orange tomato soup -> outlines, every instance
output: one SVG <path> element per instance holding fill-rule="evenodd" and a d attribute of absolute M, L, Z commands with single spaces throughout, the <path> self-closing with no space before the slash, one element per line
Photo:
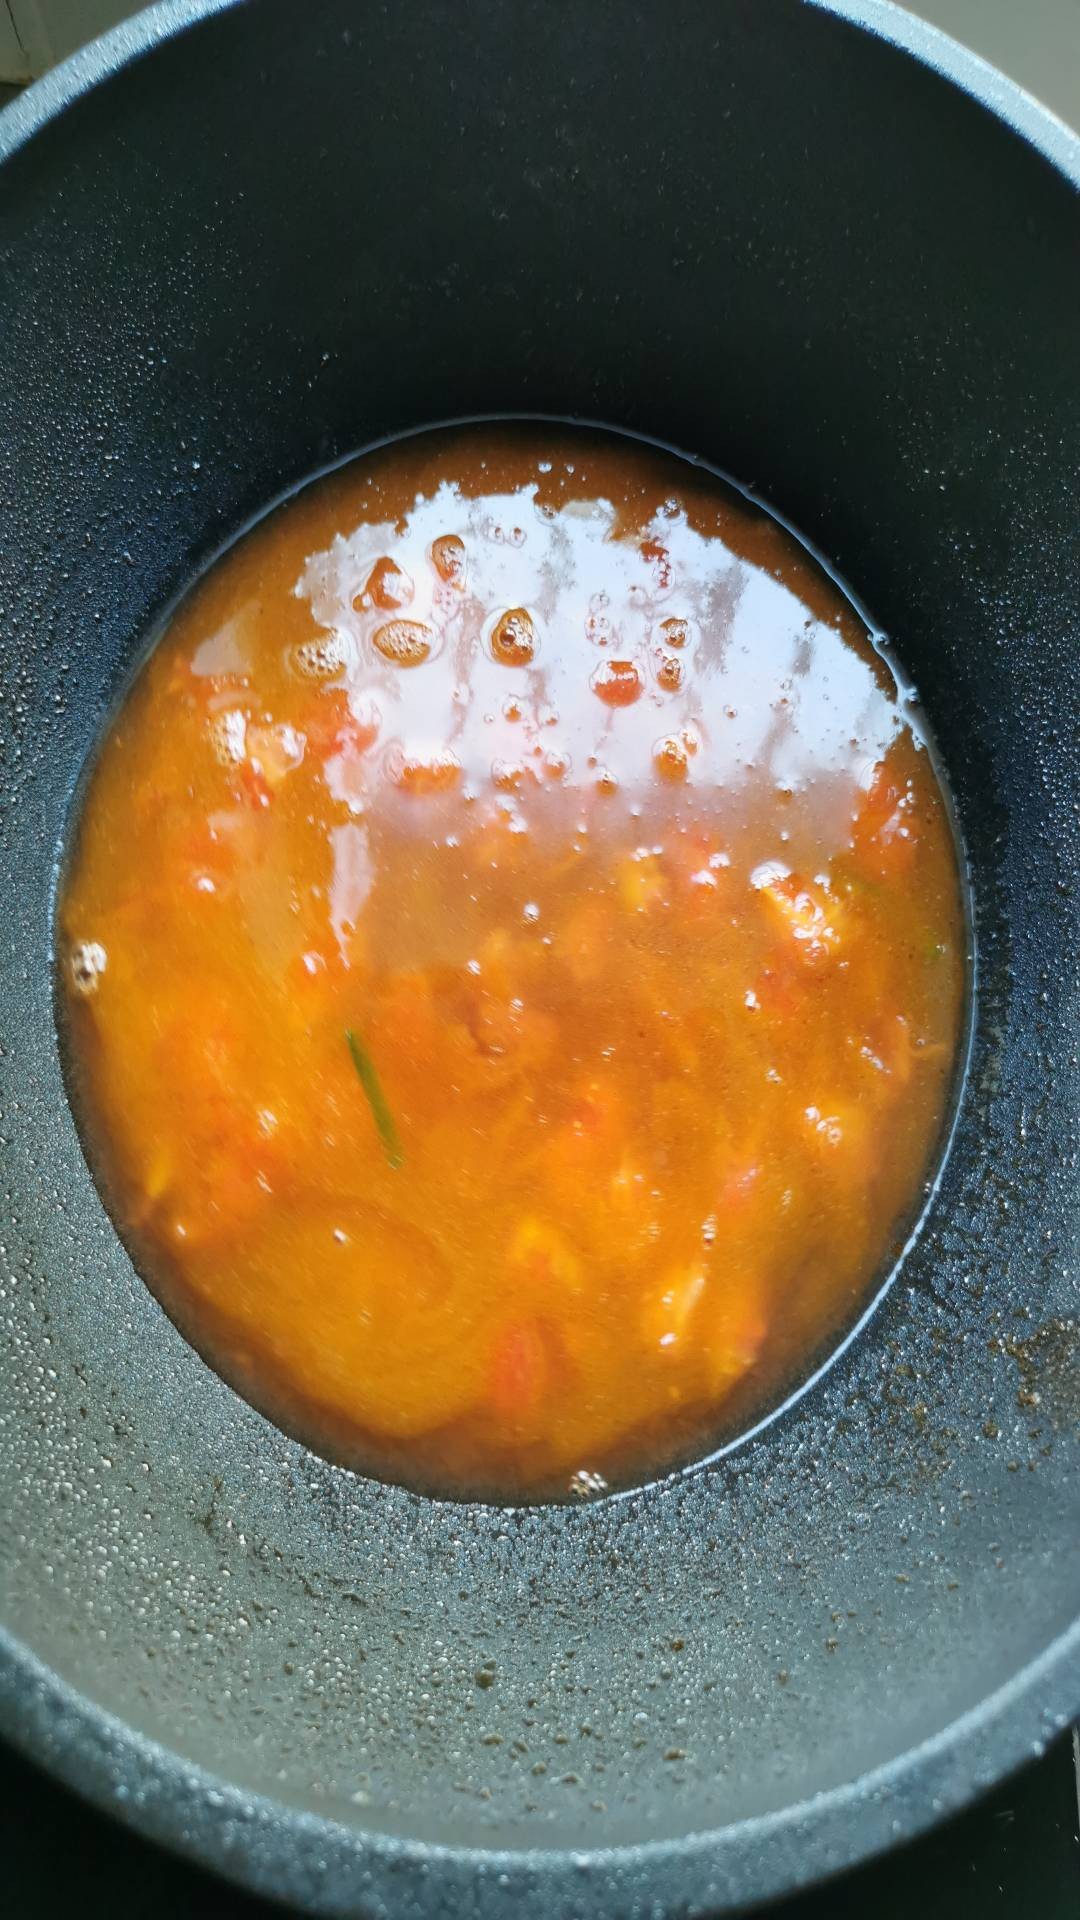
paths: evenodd
<path fill-rule="evenodd" d="M 705 1451 L 775 1403 L 851 1320 L 917 1213 L 949 1107 L 964 996 L 965 935 L 954 843 L 932 761 L 889 666 L 844 594 L 773 519 L 702 469 L 634 441 L 534 424 L 430 432 L 365 456 L 285 503 L 216 563 L 172 618 L 109 727 L 86 790 L 58 913 L 70 1077 L 92 1164 L 141 1272 L 200 1351 L 257 1406 L 334 1459 L 438 1493 L 536 1499 L 601 1492 Z"/>

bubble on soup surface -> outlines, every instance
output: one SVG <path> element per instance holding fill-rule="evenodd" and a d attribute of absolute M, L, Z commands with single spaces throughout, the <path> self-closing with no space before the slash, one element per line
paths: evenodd
<path fill-rule="evenodd" d="M 532 618 L 526 609 L 518 607 L 507 610 L 499 619 L 492 632 L 490 645 L 493 657 L 502 664 L 513 665 L 526 665 L 533 659 L 536 649 L 536 634 Z"/>
<path fill-rule="evenodd" d="M 606 661 L 593 672 L 590 682 L 593 692 L 610 707 L 624 707 L 634 703 L 642 693 L 642 682 L 640 673 L 635 663 L 629 660 L 614 659 Z"/>
<path fill-rule="evenodd" d="M 499 791 L 506 792 L 519 791 L 528 784 L 536 781 L 537 776 L 533 770 L 520 762 L 503 760 L 496 760 L 492 766 L 491 773 L 493 784 Z"/>
<path fill-rule="evenodd" d="M 675 691 L 682 685 L 683 671 L 681 662 L 673 656 L 667 655 L 661 658 L 657 668 L 657 679 L 660 686 L 668 691 Z"/>
<path fill-rule="evenodd" d="M 434 631 L 424 623 L 405 620 L 393 620 L 378 627 L 372 637 L 374 646 L 383 657 L 395 665 L 405 668 L 417 667 L 429 658 L 435 641 Z"/>
<path fill-rule="evenodd" d="M 649 563 L 653 578 L 653 584 L 658 592 L 663 593 L 669 591 L 673 578 L 673 569 L 669 551 L 666 545 L 652 537 L 647 537 L 640 542 L 639 550 L 643 558 Z"/>
<path fill-rule="evenodd" d="M 653 761 L 655 769 L 662 778 L 673 782 L 683 780 L 688 776 L 689 758 L 686 745 L 683 740 L 675 736 L 669 736 L 658 741 L 653 751 Z"/>
<path fill-rule="evenodd" d="M 441 750 L 426 754 L 412 753 L 400 746 L 395 746 L 388 750 L 385 763 L 386 774 L 393 784 L 403 791 L 421 795 L 447 791 L 459 782 L 462 771 L 461 765 L 455 754 L 449 750 Z"/>
<path fill-rule="evenodd" d="M 439 537 L 432 543 L 431 552 L 432 562 L 441 579 L 446 583 L 464 588 L 466 565 L 466 553 L 464 543 L 459 536 L 451 534 Z"/>
<path fill-rule="evenodd" d="M 664 644 L 668 646 L 681 649 L 687 645 L 690 635 L 688 621 L 679 617 L 670 617 L 660 622 L 660 634 Z"/>
<path fill-rule="evenodd" d="M 222 766 L 236 766 L 244 760 L 246 751 L 246 716 L 240 709 L 230 709 L 213 715 L 207 723 L 207 733 L 212 752 Z"/>
<path fill-rule="evenodd" d="M 101 977 L 107 966 L 107 954 L 103 945 L 95 941 L 79 941 L 73 945 L 69 957 L 69 968 L 72 984 L 77 993 L 86 997 L 96 991 Z"/>
<path fill-rule="evenodd" d="M 348 663 L 348 648 L 344 637 L 338 634 L 327 632 L 314 639 L 297 644 L 291 649 L 290 662 L 295 672 L 303 678 L 319 681 L 333 678 L 341 674 Z"/>
<path fill-rule="evenodd" d="M 568 1491 L 573 1499 L 584 1500 L 600 1497 L 609 1491 L 609 1484 L 603 1475 L 597 1472 L 585 1469 L 580 1469 L 571 1475 L 568 1485 Z"/>
<path fill-rule="evenodd" d="M 382 556 L 375 564 L 368 577 L 363 593 L 354 600 L 354 607 L 362 607 L 365 603 L 381 610 L 392 612 L 409 604 L 413 598 L 414 588 L 412 579 L 398 563 L 388 556 Z"/>

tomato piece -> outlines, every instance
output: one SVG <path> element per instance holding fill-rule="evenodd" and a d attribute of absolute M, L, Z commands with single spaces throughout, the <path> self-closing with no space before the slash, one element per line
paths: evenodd
<path fill-rule="evenodd" d="M 707 1287 L 706 1273 L 700 1263 L 668 1274 L 659 1293 L 645 1298 L 641 1320 L 642 1333 L 648 1347 L 672 1355 L 682 1348 L 695 1320 L 696 1313 Z"/>
<path fill-rule="evenodd" d="M 670 900 L 671 889 L 663 858 L 658 852 L 642 847 L 620 861 L 618 871 L 618 883 L 620 896 L 625 907 L 632 913 L 643 913 L 653 908 L 667 906 Z"/>
<path fill-rule="evenodd" d="M 735 1265 L 726 1272 L 720 1272 L 713 1278 L 708 1297 L 701 1307 L 707 1376 L 711 1392 L 719 1395 L 730 1389 L 755 1363 L 766 1339 L 768 1320 L 760 1277 L 752 1269 Z"/>
<path fill-rule="evenodd" d="M 343 990 L 347 985 L 354 996 L 358 989 L 356 978 L 358 955 L 355 941 L 351 943 L 347 960 L 336 944 L 331 944 L 313 932 L 308 943 L 287 960 L 282 971 L 284 991 L 282 1003 L 276 1017 L 309 1036 L 318 1021 L 333 1020 L 337 1035 L 343 1032 Z"/>
<path fill-rule="evenodd" d="M 363 593 L 354 600 L 354 606 L 361 608 L 368 604 L 390 613 L 410 604 L 414 593 L 413 581 L 405 569 L 389 556 L 384 555 L 377 560 L 368 577 Z"/>
<path fill-rule="evenodd" d="M 850 1100 L 820 1099 L 805 1106 L 802 1116 L 804 1132 L 820 1165 L 830 1178 L 848 1189 L 866 1187 L 875 1162 L 873 1133 L 870 1113 Z"/>
<path fill-rule="evenodd" d="M 513 1427 L 528 1421 L 536 1412 L 548 1394 L 552 1377 L 552 1359 L 540 1321 L 534 1318 L 521 1318 L 508 1324 L 497 1338 L 492 1355 L 488 1398 L 491 1408 L 501 1423 Z"/>
<path fill-rule="evenodd" d="M 518 1225 L 509 1248 L 507 1263 L 511 1284 L 517 1287 L 524 1283 L 535 1289 L 545 1298 L 551 1295 L 575 1296 L 582 1291 L 584 1277 L 581 1262 L 561 1232 L 549 1222 L 533 1216 L 525 1216 Z"/>
<path fill-rule="evenodd" d="M 422 1097 L 433 1082 L 445 1086 L 452 1077 L 445 1069 L 450 1026 L 437 1000 L 429 970 L 418 969 L 394 975 L 384 988 L 371 1027 L 372 1044 L 377 1039 L 380 1061 L 395 1063 L 396 1077 L 410 1095 Z"/>
<path fill-rule="evenodd" d="M 896 1014 L 886 1022 L 881 1042 L 880 1055 L 888 1072 L 898 1087 L 906 1087 L 911 1079 L 914 1061 L 913 1039 L 909 1021 L 901 1014 Z"/>
<path fill-rule="evenodd" d="M 362 717 L 358 717 L 351 709 L 347 693 L 342 688 L 327 688 L 319 691 L 303 710 L 297 722 L 297 731 L 303 734 L 314 757 L 322 760 L 347 748 L 358 753 L 366 751 L 378 737 L 380 716 L 374 707 Z"/>
<path fill-rule="evenodd" d="M 757 1011 L 781 1023 L 787 1022 L 804 1007 L 807 997 L 807 985 L 803 971 L 796 960 L 780 955 L 760 970 L 744 998 L 744 1004 L 750 1011 Z"/>
<path fill-rule="evenodd" d="M 537 1160 L 551 1207 L 559 1218 L 573 1223 L 575 1234 L 604 1234 L 604 1220 L 597 1212 L 596 1197 L 598 1183 L 608 1184 L 621 1165 L 625 1136 L 625 1113 L 620 1096 L 614 1089 L 595 1082 L 581 1088 L 538 1153 Z"/>
<path fill-rule="evenodd" d="M 276 789 L 288 775 L 303 763 L 306 743 L 304 736 L 285 722 L 263 725 L 248 725 L 246 737 L 246 746 L 249 759 L 270 790 Z"/>
<path fill-rule="evenodd" d="M 174 1014 L 157 1038 L 153 1064 L 156 1081 L 164 1088 L 183 1090 L 184 1120 L 182 1132 L 163 1133 L 152 1149 L 142 1178 L 143 1191 L 147 1201 L 164 1209 L 173 1238 L 192 1246 L 235 1238 L 289 1178 L 297 1144 L 277 1113 L 260 1103 L 233 1015 L 217 998 L 219 990 L 205 987 L 199 1008 Z"/>
<path fill-rule="evenodd" d="M 878 762 L 854 822 L 853 840 L 856 856 L 869 872 L 882 879 L 899 876 L 909 871 L 914 864 L 919 839 L 913 782 L 903 783 L 892 776 L 884 762 Z"/>
<path fill-rule="evenodd" d="M 834 956 L 840 944 L 838 927 L 839 909 L 832 900 L 824 901 L 818 891 L 776 862 L 768 862 L 754 870 L 750 882 L 769 909 L 775 923 L 791 936 L 795 950 L 807 967 L 818 967 Z"/>
<path fill-rule="evenodd" d="M 181 874 L 186 885 L 200 892 L 214 892 L 236 872 L 237 852 L 232 833 L 208 820 L 200 820 L 178 837 L 163 863 L 170 877 Z"/>
<path fill-rule="evenodd" d="M 607 900 L 588 899 L 580 905 L 568 920 L 559 942 L 560 957 L 578 986 L 592 986 L 599 982 L 610 968 L 613 913 Z"/>
<path fill-rule="evenodd" d="M 270 808 L 272 797 L 271 786 L 261 769 L 246 760 L 236 771 L 234 778 L 234 792 L 239 802 L 254 811 L 261 811 Z"/>

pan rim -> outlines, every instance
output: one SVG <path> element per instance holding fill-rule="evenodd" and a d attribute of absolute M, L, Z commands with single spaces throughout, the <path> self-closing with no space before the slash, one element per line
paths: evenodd
<path fill-rule="evenodd" d="M 1080 1616 L 1051 1644 L 964 1715 L 881 1767 L 802 1802 L 716 1828 L 630 1847 L 567 1849 L 459 1847 L 367 1832 L 238 1788 L 146 1737 L 70 1685 L 0 1625 L 0 1735 L 95 1805 L 154 1840 L 246 1887 L 311 1911 L 346 1914 L 364 1909 L 416 1911 L 434 1897 L 445 1912 L 466 1889 L 476 1920 L 503 1914 L 511 1902 L 523 1920 L 584 1908 L 594 1887 L 613 1916 L 649 1902 L 659 1911 L 733 1913 L 808 1887 L 917 1836 L 1040 1753 L 1080 1710 Z M 1012 130 L 1072 186 L 1080 191 L 1080 134 L 982 58 L 889 0 L 802 0 L 933 70 Z M 0 113 L 0 166 L 89 91 L 164 43 L 245 0 L 161 0 L 62 62 Z M 442 1881 L 436 1894 L 428 1875 L 436 1868 Z"/>
<path fill-rule="evenodd" d="M 1017 133 L 1080 190 L 1080 131 L 1074 130 L 1049 107 L 978 54 L 892 0 L 800 0 L 803 5 L 834 16 L 897 49 L 945 78 Z M 0 166 L 84 94 L 158 46 L 209 19 L 248 3 L 244 0 L 158 0 L 88 43 L 30 85 L 0 112 Z"/>
<path fill-rule="evenodd" d="M 721 1827 L 633 1845 L 583 1849 L 458 1846 L 372 1832 L 240 1787 L 143 1734 L 67 1683 L 0 1625 L 0 1736 L 103 1812 L 193 1863 L 211 1868 L 237 1885 L 313 1913 L 336 1914 L 418 1910 L 423 1888 L 437 1872 L 444 1912 L 468 1889 L 473 1920 L 495 1920 L 511 1906 L 520 1920 L 547 1920 L 552 1910 L 576 1912 L 591 1885 L 602 1886 L 605 1911 L 615 1916 L 635 1911 L 737 1914 L 822 1883 L 912 1840 L 1041 1754 L 1080 1712 L 1080 1623 L 1078 1619 L 1046 1649 L 966 1714 L 880 1768 L 799 1802 Z"/>

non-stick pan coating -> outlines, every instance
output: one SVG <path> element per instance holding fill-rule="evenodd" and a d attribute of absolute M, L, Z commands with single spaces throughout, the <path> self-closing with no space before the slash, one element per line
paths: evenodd
<path fill-rule="evenodd" d="M 1077 639 L 1080 628 L 1080 148 L 1071 136 L 976 62 L 883 6 L 850 18 L 793 0 L 408 4 L 172 1 L 63 69 L 0 119 L 0 1604 L 0 1724 L 30 1751 L 144 1829 L 262 1888 L 330 1912 L 616 1915 L 730 1909 L 817 1876 L 914 1831 L 1038 1748 L 1080 1704 L 1080 1296 L 1076 1274 Z M 586 1510 L 503 1511 L 435 1504 L 349 1477 L 280 1436 L 196 1359 L 135 1276 L 93 1189 L 64 1096 L 54 1029 L 49 957 L 51 880 L 74 781 L 133 648 L 198 566 L 283 489 L 377 437 L 443 417 L 531 411 L 596 418 L 698 451 L 778 504 L 858 586 L 914 675 L 950 773 L 973 873 L 980 969 L 972 1067 L 953 1150 L 925 1227 L 886 1298 L 830 1372 L 768 1428 L 708 1469 Z"/>

